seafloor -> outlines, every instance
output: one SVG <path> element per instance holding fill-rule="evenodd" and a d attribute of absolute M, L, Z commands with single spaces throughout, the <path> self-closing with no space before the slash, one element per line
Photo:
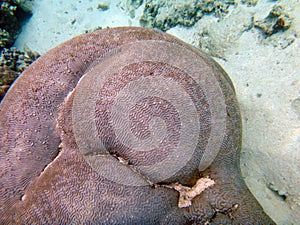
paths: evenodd
<path fill-rule="evenodd" d="M 219 62 L 231 77 L 234 83 L 243 118 L 243 145 L 241 162 L 242 172 L 247 184 L 266 212 L 279 224 L 300 224 L 300 89 L 300 0 L 275 0 L 208 1 L 192 0 L 188 1 L 180 0 L 175 1 L 169 0 L 142 1 L 126 0 L 97 0 L 34 0 L 33 15 L 23 27 L 15 45 L 19 49 L 29 48 L 42 54 L 53 47 L 74 36 L 101 27 L 109 27 L 133 25 L 154 27 L 166 31 L 207 52 Z M 199 2 L 204 2 L 199 6 L 195 7 Z"/>

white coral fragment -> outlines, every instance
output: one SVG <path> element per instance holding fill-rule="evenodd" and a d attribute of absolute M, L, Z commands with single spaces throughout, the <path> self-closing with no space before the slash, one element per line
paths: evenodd
<path fill-rule="evenodd" d="M 208 178 L 200 178 L 193 187 L 190 187 L 184 186 L 178 183 L 173 184 L 168 186 L 170 188 L 172 188 L 178 191 L 180 195 L 179 197 L 178 206 L 179 208 L 190 207 L 188 206 L 192 205 L 192 199 L 201 194 L 204 190 L 213 185 L 214 185 L 215 182 L 211 179 L 207 177 Z"/>

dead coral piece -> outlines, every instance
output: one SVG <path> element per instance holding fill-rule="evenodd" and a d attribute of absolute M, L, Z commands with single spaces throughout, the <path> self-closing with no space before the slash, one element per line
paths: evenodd
<path fill-rule="evenodd" d="M 243 0 L 240 2 L 247 4 L 248 7 L 255 6 L 256 6 L 256 5 L 258 2 L 258 0 Z"/>
<path fill-rule="evenodd" d="M 255 21 L 254 25 L 259 28 L 267 35 L 271 35 L 278 32 L 278 31 L 282 31 L 287 30 L 290 26 L 292 22 L 292 20 L 288 13 L 286 12 L 285 11 L 283 7 L 279 5 L 275 5 L 267 17 L 263 20 L 259 21 Z"/>
<path fill-rule="evenodd" d="M 33 52 L 28 49 L 26 49 L 26 53 L 20 51 L 13 47 L 9 49 L 5 48 L 1 51 L 1 57 L 0 55 L 1 60 L 0 65 L 0 101 L 1 101 L 9 87 L 14 81 L 33 61 L 39 57 L 39 55 L 37 52 Z"/>
<path fill-rule="evenodd" d="M 235 4 L 235 0 L 227 1 L 219 0 L 215 1 L 211 0 L 193 0 L 188 2 L 184 0 L 170 1 L 159 0 L 153 1 L 147 0 L 145 4 L 143 15 L 140 19 L 140 24 L 145 27 L 152 27 L 165 31 L 177 25 L 192 26 L 200 19 L 206 14 L 210 13 L 214 13 L 218 17 L 222 17 L 228 12 L 228 8 L 231 4 Z"/>
<path fill-rule="evenodd" d="M 101 3 L 99 3 L 96 8 L 100 10 L 105 11 L 109 9 L 109 4 Z"/>
<path fill-rule="evenodd" d="M 215 183 L 212 179 L 208 178 L 200 178 L 193 187 L 189 187 L 181 185 L 182 184 L 176 183 L 171 185 L 165 186 L 171 188 L 172 188 L 179 192 L 180 196 L 179 195 L 178 207 L 181 208 L 188 207 L 193 204 L 192 203 L 191 201 L 197 196 L 201 194 L 204 190 L 211 186 Z"/>

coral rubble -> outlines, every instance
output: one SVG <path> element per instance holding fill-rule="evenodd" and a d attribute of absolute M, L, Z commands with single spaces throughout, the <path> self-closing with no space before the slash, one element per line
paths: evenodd
<path fill-rule="evenodd" d="M 21 25 L 31 14 L 31 6 L 32 2 L 31 1 L 19 0 L 0 0 L 0 51 L 4 48 L 9 48 L 14 42 L 19 32 Z"/>
<path fill-rule="evenodd" d="M 26 53 L 20 51 L 12 47 L 13 44 L 18 34 L 22 24 L 26 19 L 30 17 L 32 8 L 32 1 L 20 0 L 0 0 L 0 52 L 1 56 L 0 69 L 0 102 L 8 89 L 13 82 L 26 67 L 38 57 L 38 53 L 33 53 L 27 49 Z"/>
<path fill-rule="evenodd" d="M 39 54 L 35 52 L 29 51 L 31 50 L 26 50 L 26 53 L 23 52 L 18 50 L 17 49 L 12 47 L 13 48 L 7 49 L 9 48 L 5 48 L 1 51 L 0 62 L 0 102 L 8 89 L 13 82 L 21 73 L 23 71 L 37 58 L 39 57 Z"/>
<path fill-rule="evenodd" d="M 171 1 L 159 0 L 153 1 L 147 0 L 145 3 L 144 10 L 143 14 L 140 20 L 141 25 L 147 27 L 153 27 L 165 31 L 177 25 L 192 26 L 205 14 L 210 13 L 214 13 L 216 16 L 221 17 L 228 12 L 228 7 L 233 4 L 235 4 L 234 0 L 225 1 L 221 0 L 211 1 L 213 0 L 193 0 L 188 2 L 184 0 Z"/>
<path fill-rule="evenodd" d="M 274 5 L 273 9 L 271 10 L 269 14 L 264 20 L 256 21 L 255 22 L 255 26 L 261 29 L 267 35 L 271 35 L 281 30 L 285 30 L 289 28 L 291 24 L 292 20 L 288 13 L 287 13 L 281 5 Z"/>

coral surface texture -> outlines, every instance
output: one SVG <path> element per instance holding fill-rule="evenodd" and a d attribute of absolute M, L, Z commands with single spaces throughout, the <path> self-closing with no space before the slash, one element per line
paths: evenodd
<path fill-rule="evenodd" d="M 241 175 L 239 163 L 241 146 L 241 117 L 233 85 L 225 71 L 209 56 L 169 34 L 151 29 L 132 27 L 120 27 L 101 30 L 75 37 L 44 54 L 22 73 L 4 98 L 0 106 L 0 224 L 186 224 L 274 224 L 248 189 Z"/>

